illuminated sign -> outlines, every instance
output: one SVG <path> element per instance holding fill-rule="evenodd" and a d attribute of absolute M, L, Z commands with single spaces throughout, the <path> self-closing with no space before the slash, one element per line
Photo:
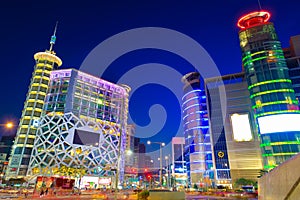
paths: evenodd
<path fill-rule="evenodd" d="M 250 141 L 254 138 L 252 136 L 251 127 L 249 121 L 249 117 L 248 113 L 246 114 L 239 114 L 235 113 L 230 116 L 233 133 L 234 140 L 239 142 L 246 141 Z"/>
<path fill-rule="evenodd" d="M 223 153 L 225 152 L 219 151 L 218 153 L 218 157 L 223 158 L 225 154 Z"/>
<path fill-rule="evenodd" d="M 97 182 L 101 185 L 107 185 L 111 184 L 111 178 L 99 178 L 99 182 Z"/>
<path fill-rule="evenodd" d="M 300 131 L 300 114 L 279 114 L 275 115 L 272 115 L 260 117 L 258 118 L 258 122 L 260 133 L 261 134 L 271 133 L 284 132 L 296 131 Z"/>

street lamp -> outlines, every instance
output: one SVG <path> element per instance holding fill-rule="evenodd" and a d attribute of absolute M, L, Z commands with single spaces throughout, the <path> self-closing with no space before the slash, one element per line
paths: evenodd
<path fill-rule="evenodd" d="M 133 153 L 133 151 L 129 149 L 130 150 L 126 150 L 126 155 L 131 156 Z"/>
<path fill-rule="evenodd" d="M 162 187 L 162 147 L 166 146 L 165 145 L 165 143 L 163 142 L 155 142 L 147 141 L 147 144 L 150 145 L 153 143 L 155 144 L 159 144 L 160 146 L 160 184 Z"/>
<path fill-rule="evenodd" d="M 8 122 L 4 124 L 0 124 L 1 127 L 5 127 L 9 129 L 13 127 L 14 126 L 15 126 L 12 122 Z"/>
<path fill-rule="evenodd" d="M 166 164 L 167 168 L 166 166 L 167 172 L 167 186 L 169 189 L 171 184 L 170 183 L 170 154 L 167 156 L 165 156 Z"/>

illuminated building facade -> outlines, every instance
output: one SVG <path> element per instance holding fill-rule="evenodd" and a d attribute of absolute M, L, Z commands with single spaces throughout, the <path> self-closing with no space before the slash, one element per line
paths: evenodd
<path fill-rule="evenodd" d="M 182 186 L 186 186 L 187 184 L 187 173 L 186 162 L 184 158 L 185 138 L 183 137 L 173 137 L 172 140 L 172 177 L 173 177 L 175 182 L 174 185 L 175 186 L 177 187 Z"/>
<path fill-rule="evenodd" d="M 51 72 L 49 87 L 49 91 L 46 96 L 44 109 L 45 113 L 40 120 L 29 165 L 28 175 L 32 176 L 43 175 L 47 176 L 60 175 L 67 175 L 60 169 L 65 168 L 71 170 L 73 176 L 83 175 L 81 170 L 85 170 L 84 175 L 90 175 L 101 176 L 108 173 L 112 169 L 119 169 L 120 181 L 122 181 L 124 172 L 124 160 L 128 107 L 128 98 L 130 87 L 123 85 L 117 85 L 74 69 L 67 69 L 65 70 L 58 70 Z M 121 145 L 119 142 L 121 136 Z M 122 152 L 119 157 L 119 151 Z"/>
<path fill-rule="evenodd" d="M 300 35 L 296 35 L 291 37 L 289 43 L 290 43 L 290 47 L 286 48 L 283 49 L 285 58 L 286 58 L 287 65 L 289 69 L 289 75 L 292 82 L 292 85 L 295 92 L 295 95 L 299 103 L 300 97 Z"/>
<path fill-rule="evenodd" d="M 182 109 L 183 123 L 185 142 L 185 147 L 184 151 L 188 177 L 189 179 L 189 183 L 192 187 L 195 183 L 199 186 L 204 185 L 205 180 L 214 178 L 213 165 L 212 158 L 212 154 L 209 131 L 206 101 L 205 91 L 200 89 L 200 74 L 197 72 L 193 72 L 183 76 L 182 81 L 184 84 L 183 90 L 184 94 L 182 98 Z"/>
<path fill-rule="evenodd" d="M 52 70 L 62 65 L 61 59 L 55 55 L 55 53 L 52 49 L 56 39 L 55 34 L 56 28 L 54 34 L 51 38 L 50 45 L 50 49 L 44 52 L 39 52 L 34 55 L 34 58 L 36 62 L 33 73 L 30 83 L 24 106 L 17 131 L 10 159 L 6 176 L 7 179 L 12 178 L 21 178 L 25 176 L 27 172 L 30 158 L 32 151 L 33 147 L 39 120 L 43 112 L 44 101 L 48 90 L 50 78 L 50 74 Z"/>
<path fill-rule="evenodd" d="M 135 129 L 135 125 L 133 124 L 128 124 L 127 127 L 126 131 L 126 135 L 125 156 L 125 173 L 130 173 L 134 172 L 134 141 Z"/>
<path fill-rule="evenodd" d="M 229 187 L 233 186 L 235 181 L 240 178 L 244 178 L 252 180 L 256 180 L 262 167 L 262 160 L 258 135 L 258 130 L 251 107 L 251 103 L 249 97 L 248 85 L 245 79 L 245 73 L 241 73 L 233 74 L 205 79 L 205 80 L 209 118 L 209 122 L 212 138 L 214 164 L 216 167 L 216 185 L 220 185 Z M 223 109 L 226 115 L 222 115 L 221 101 L 224 101 L 224 105 L 226 105 L 226 109 Z M 220 91 L 222 91 L 221 87 L 225 88 L 225 94 L 221 94 Z"/>
<path fill-rule="evenodd" d="M 258 123 L 261 140 L 262 155 L 265 169 L 271 169 L 275 167 L 299 152 L 299 143 L 300 131 L 299 122 L 300 118 L 298 106 L 291 80 L 289 77 L 286 61 L 284 57 L 282 48 L 277 36 L 273 23 L 269 22 L 270 13 L 263 11 L 258 11 L 246 15 L 240 18 L 237 25 L 241 29 L 239 32 L 240 45 L 242 52 L 242 60 L 250 94 L 251 103 L 254 115 Z"/>

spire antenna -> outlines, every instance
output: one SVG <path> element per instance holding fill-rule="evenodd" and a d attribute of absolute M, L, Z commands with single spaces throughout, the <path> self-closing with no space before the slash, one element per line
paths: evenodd
<path fill-rule="evenodd" d="M 258 3 L 260 11 L 262 10 L 262 9 L 261 5 L 260 0 L 258 0 Z"/>
<path fill-rule="evenodd" d="M 55 45 L 56 38 L 56 34 L 58 23 L 58 22 L 57 20 L 55 27 L 53 35 L 51 37 L 50 43 L 50 47 L 49 51 L 51 52 L 53 48 L 54 43 Z"/>

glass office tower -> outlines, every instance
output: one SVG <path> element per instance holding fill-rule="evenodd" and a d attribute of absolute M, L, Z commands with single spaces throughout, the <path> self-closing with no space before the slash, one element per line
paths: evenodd
<path fill-rule="evenodd" d="M 34 58 L 36 62 L 30 83 L 29 88 L 24 105 L 17 132 L 9 161 L 8 169 L 6 175 L 6 179 L 13 178 L 21 178 L 26 176 L 27 171 L 30 158 L 33 146 L 36 135 L 36 131 L 39 124 L 39 120 L 42 114 L 43 110 L 44 102 L 47 92 L 50 79 L 50 74 L 52 70 L 62 65 L 61 59 L 55 55 L 55 53 L 52 49 L 55 42 L 55 31 L 54 34 L 51 38 L 50 45 L 50 49 L 43 52 L 39 52 L 34 55 Z"/>
<path fill-rule="evenodd" d="M 194 72 L 187 74 L 182 78 L 182 82 L 185 84 L 183 89 L 184 93 L 182 100 L 183 124 L 185 140 L 185 158 L 187 167 L 187 171 L 189 182 L 192 187 L 195 183 L 199 186 L 204 186 L 206 182 L 210 182 L 214 175 L 213 170 L 212 154 L 209 131 L 207 110 L 206 101 L 205 91 L 200 89 L 200 74 L 197 72 Z"/>
<path fill-rule="evenodd" d="M 298 101 L 296 100 L 294 90 L 291 81 L 289 77 L 288 70 L 280 42 L 278 39 L 273 23 L 269 22 L 270 13 L 263 11 L 258 11 L 246 15 L 240 18 L 237 25 L 241 29 L 239 32 L 240 45 L 242 52 L 242 61 L 247 80 L 253 112 L 258 123 L 261 140 L 262 155 L 265 169 L 271 169 L 288 159 L 299 152 L 299 148 L 300 128 L 299 123 L 300 117 L 298 107 Z"/>

